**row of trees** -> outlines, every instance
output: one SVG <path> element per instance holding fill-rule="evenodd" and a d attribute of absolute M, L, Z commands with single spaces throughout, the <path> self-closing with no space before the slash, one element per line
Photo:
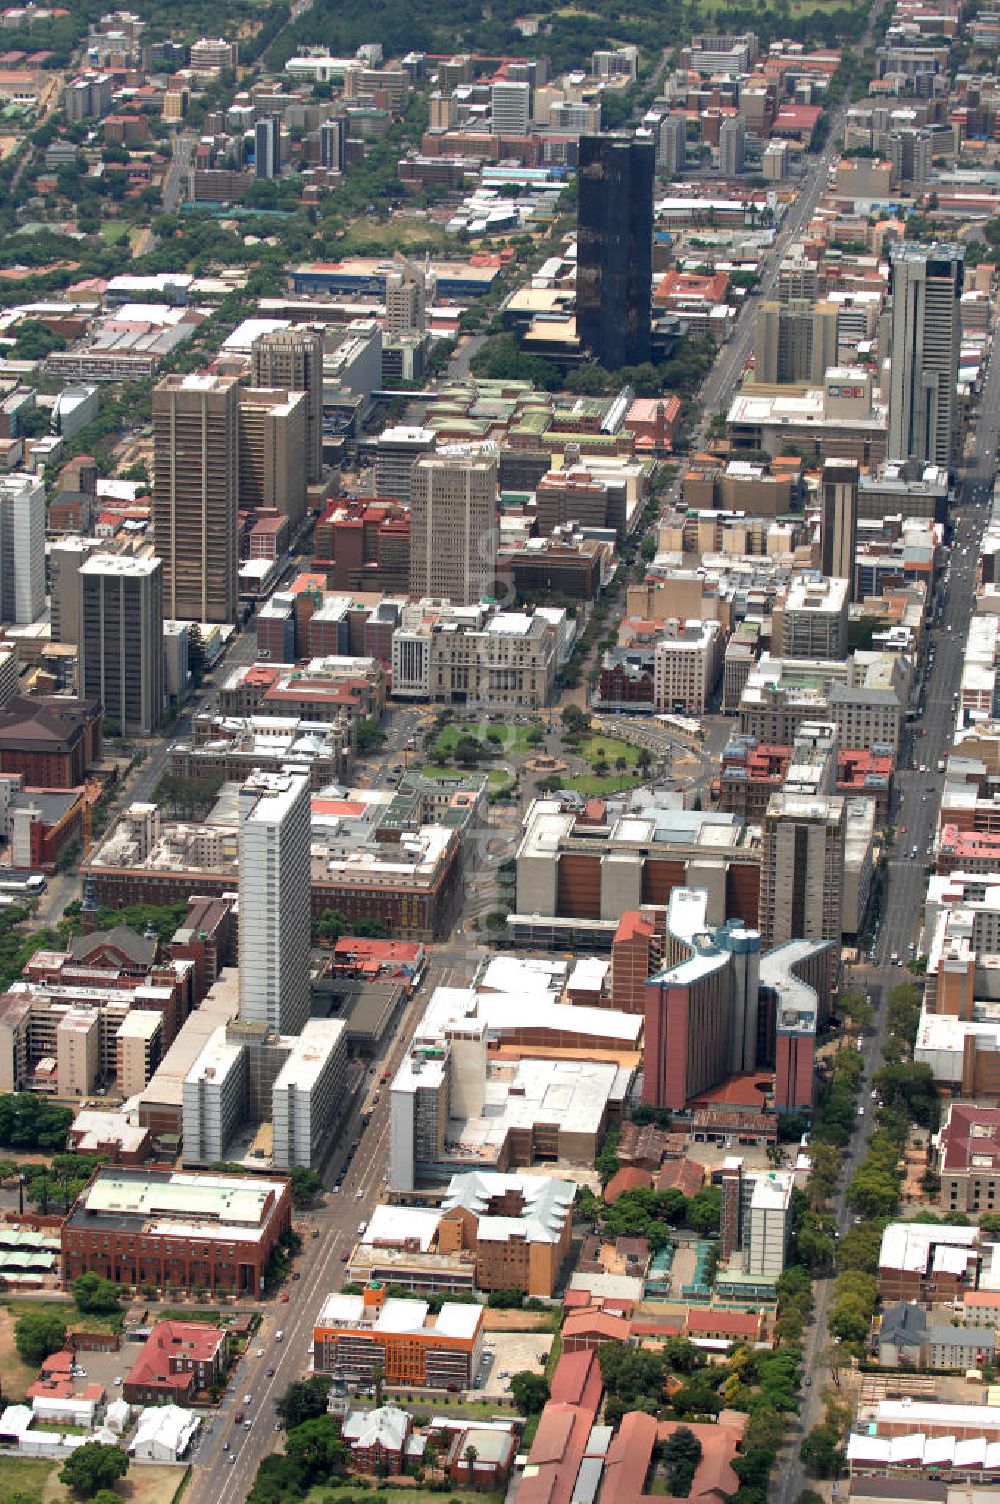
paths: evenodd
<path fill-rule="evenodd" d="M 472 358 L 471 369 L 476 374 L 490 379 L 528 381 L 541 390 L 554 391 L 563 389 L 589 395 L 612 393 L 627 385 L 632 386 L 640 396 L 651 397 L 674 393 L 688 397 L 698 389 L 714 362 L 715 348 L 711 340 L 701 335 L 683 336 L 668 358 L 658 363 L 648 362 L 610 372 L 598 364 L 590 362 L 564 374 L 559 366 L 544 357 L 526 354 L 514 333 L 500 333 L 489 336 Z"/>
<path fill-rule="evenodd" d="M 930 1132 L 937 1126 L 939 1105 L 930 1069 L 912 1059 L 921 1009 L 920 989 L 909 983 L 893 988 L 885 1002 L 887 1031 L 882 1065 L 873 1078 L 879 1104 L 875 1111 L 875 1128 L 866 1157 L 847 1187 L 846 1202 L 860 1218 L 837 1239 L 831 1254 L 836 1273 L 827 1327 L 836 1345 L 829 1354 L 837 1384 L 836 1364 L 852 1356 L 862 1356 L 879 1302 L 877 1271 L 883 1229 L 898 1208 L 901 1184 L 900 1165 L 912 1123 Z M 837 1477 L 844 1464 L 843 1439 L 850 1420 L 849 1409 L 832 1394 L 827 1397 L 825 1420 L 805 1436 L 799 1452 L 810 1475 L 819 1478 Z M 814 1208 L 823 1207 L 839 1179 L 839 1143 L 843 1114 L 828 1107 L 833 1087 L 824 1104 L 825 1142 L 811 1144 L 813 1168 L 810 1180 L 810 1200 Z M 843 998 L 840 1007 L 862 1029 L 871 1021 L 864 999 Z M 841 1063 L 840 1101 L 849 1093 L 844 1081 L 861 1075 L 859 1055 L 855 1068 Z M 858 1121 L 852 1099 L 852 1128 Z M 840 1051 L 838 1061 L 856 1052 Z"/>
<path fill-rule="evenodd" d="M 73 1117 L 72 1111 L 33 1093 L 8 1093 L 0 1095 L 0 1147 L 30 1152 L 50 1152 L 64 1149 L 69 1126 Z M 46 1166 L 23 1166 L 23 1172 L 27 1177 L 33 1170 L 45 1172 Z M 69 1156 L 74 1163 L 77 1157 Z"/>
<path fill-rule="evenodd" d="M 363 938 L 378 939 L 388 938 L 389 930 L 384 921 L 366 917 L 351 919 L 339 909 L 328 909 L 312 920 L 312 938 L 315 943 L 333 943 L 345 935 L 351 935 Z"/>
<path fill-rule="evenodd" d="M 690 1199 L 677 1189 L 662 1191 L 641 1187 L 623 1192 L 612 1204 L 604 1203 L 587 1191 L 582 1192 L 578 1205 L 581 1216 L 593 1216 L 607 1237 L 642 1236 L 648 1240 L 651 1251 L 657 1252 L 669 1243 L 671 1227 L 687 1227 L 703 1238 L 718 1233 L 721 1213 L 721 1189 L 716 1186 L 705 1186 Z"/>

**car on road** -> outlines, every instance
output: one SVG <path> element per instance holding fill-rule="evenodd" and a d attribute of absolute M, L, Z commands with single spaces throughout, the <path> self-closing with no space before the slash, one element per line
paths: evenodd
<path fill-rule="evenodd" d="M 270 1378 L 274 1377 L 275 1373 L 275 1369 L 273 1367 L 266 1369 L 266 1377 Z"/>
<path fill-rule="evenodd" d="M 261 1347 L 256 1350 L 256 1357 L 261 1358 L 265 1356 L 265 1348 Z"/>
<path fill-rule="evenodd" d="M 248 1393 L 244 1397 L 243 1405 L 249 1406 L 252 1402 L 252 1395 Z"/>

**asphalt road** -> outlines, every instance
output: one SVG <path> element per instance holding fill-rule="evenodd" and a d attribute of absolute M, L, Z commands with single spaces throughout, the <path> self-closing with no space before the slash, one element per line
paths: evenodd
<path fill-rule="evenodd" d="M 881 909 L 882 917 L 872 955 L 845 980 L 846 986 L 868 992 L 876 1005 L 874 1027 L 864 1044 L 865 1073 L 861 1100 L 866 1112 L 845 1155 L 845 1172 L 832 1211 L 839 1233 L 851 1223 L 844 1196 L 851 1177 L 865 1156 L 875 1121 L 870 1109 L 871 1075 L 879 1068 L 885 1036 L 885 998 L 891 989 L 908 978 L 903 968 L 911 945 L 919 945 L 931 847 L 935 835 L 944 778 L 936 769 L 950 748 L 956 719 L 953 698 L 959 686 L 965 637 L 974 606 L 978 548 L 994 478 L 994 458 L 1000 435 L 1000 329 L 994 334 L 993 353 L 979 408 L 978 431 L 954 514 L 955 536 L 939 625 L 931 631 L 921 676 L 925 708 L 902 751 L 896 786 L 896 845 L 888 863 Z M 803 1371 L 813 1379 L 806 1389 L 792 1439 L 779 1464 L 774 1497 L 784 1504 L 793 1504 L 801 1489 L 810 1485 L 798 1457 L 798 1441 L 823 1418 L 822 1396 L 829 1377 L 820 1359 L 829 1341 L 826 1322 L 833 1280 L 816 1281 L 814 1320 L 804 1339 Z M 927 670 L 931 648 L 935 659 Z"/>
<path fill-rule="evenodd" d="M 163 180 L 161 195 L 164 213 L 172 213 L 177 207 L 182 191 L 186 191 L 187 175 L 196 134 L 189 131 L 181 131 L 175 136 L 172 160 Z"/>
<path fill-rule="evenodd" d="M 781 262 L 791 245 L 806 228 L 827 185 L 831 167 L 838 156 L 849 100 L 846 96 L 831 114 L 827 143 L 820 155 L 812 160 L 795 201 L 785 215 L 763 264 L 755 296 L 746 299 L 732 336 L 722 348 L 698 395 L 703 407 L 702 418 L 692 437 L 691 450 L 696 450 L 704 441 L 709 423 L 718 410 L 726 410 L 739 382 L 745 364 L 754 343 L 758 301 L 773 297 Z M 853 52 L 860 57 L 872 41 L 874 24 L 882 8 L 883 0 L 877 0 L 870 11 L 868 26 Z"/>
<path fill-rule="evenodd" d="M 367 1220 L 382 1197 L 383 1179 L 389 1155 L 390 1093 L 385 1089 L 372 1111 L 367 1130 L 361 1131 L 358 1105 L 353 1108 L 334 1145 L 325 1180 L 332 1185 L 354 1138 L 360 1143 L 336 1193 L 325 1195 L 324 1204 L 308 1215 L 319 1236 L 308 1234 L 294 1268 L 299 1277 L 286 1283 L 290 1301 L 269 1300 L 263 1308 L 263 1323 L 247 1354 L 233 1372 L 223 1402 L 199 1442 L 192 1459 L 196 1465 L 188 1497 L 192 1504 L 213 1504 L 244 1499 L 251 1488 L 260 1460 L 278 1443 L 276 1403 L 290 1383 L 309 1372 L 313 1321 L 326 1296 L 342 1285 L 344 1259 L 356 1242 L 359 1224 Z M 410 1001 L 395 1030 L 387 1055 L 376 1063 L 376 1072 L 396 1069 L 431 989 L 439 985 L 461 985 L 468 981 L 479 956 L 460 947 L 440 947 L 421 990 Z M 240 1409 L 251 1423 L 249 1428 L 234 1419 Z"/>

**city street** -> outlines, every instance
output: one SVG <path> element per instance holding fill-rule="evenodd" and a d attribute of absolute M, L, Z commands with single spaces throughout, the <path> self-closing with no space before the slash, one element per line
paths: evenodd
<path fill-rule="evenodd" d="M 196 1467 L 188 1497 L 192 1504 L 219 1504 L 219 1500 L 246 1498 L 261 1458 L 278 1443 L 276 1403 L 291 1382 L 309 1373 L 313 1321 L 326 1296 L 342 1286 L 343 1256 L 355 1245 L 359 1224 L 368 1219 L 379 1200 L 389 1156 L 390 1094 L 384 1090 L 363 1133 L 359 1122 L 360 1104 L 355 1104 L 337 1139 L 324 1178 L 328 1187 L 334 1184 L 353 1138 L 360 1138 L 359 1146 L 337 1192 L 325 1192 L 323 1203 L 307 1214 L 319 1235 L 306 1237 L 294 1271 L 300 1276 L 286 1283 L 289 1301 L 271 1300 L 266 1303 L 261 1327 L 230 1379 L 225 1398 L 194 1453 Z M 462 985 L 471 978 L 481 954 L 458 945 L 438 948 L 424 984 L 399 1018 L 388 1052 L 376 1065 L 376 1071 L 396 1070 L 431 990 L 440 985 Z M 251 1427 L 235 1422 L 236 1411 L 242 1410 Z M 258 1348 L 264 1348 L 264 1358 L 255 1357 Z"/>
<path fill-rule="evenodd" d="M 895 814 L 896 844 L 887 864 L 881 908 L 882 917 L 870 967 L 857 967 L 847 985 L 870 993 L 876 1006 L 873 1032 L 866 1038 L 861 1103 L 868 1101 L 873 1073 L 879 1068 L 885 1035 L 885 999 L 891 988 L 909 979 L 902 965 L 908 957 L 910 944 L 919 942 L 927 880 L 944 776 L 936 770 L 949 751 L 956 717 L 952 699 L 960 683 L 964 639 L 973 609 L 978 548 L 994 478 L 994 457 L 1000 436 L 1000 334 L 998 330 L 982 396 L 973 458 L 965 473 L 959 503 L 953 514 L 955 536 L 951 554 L 951 577 L 940 627 L 929 636 L 936 655 L 924 689 L 925 707 L 898 772 Z M 783 1504 L 792 1504 L 808 1481 L 798 1457 L 800 1439 L 823 1418 L 823 1392 L 829 1377 L 818 1361 L 828 1342 L 826 1319 L 833 1278 L 815 1282 L 815 1315 L 804 1342 L 803 1369 L 814 1381 L 803 1392 L 801 1412 L 792 1435 L 793 1446 L 783 1454 L 775 1496 Z M 838 1232 L 851 1224 L 844 1197 L 851 1177 L 865 1156 L 875 1120 L 867 1109 L 845 1157 L 843 1181 L 832 1210 Z M 901 965 L 891 965 L 893 955 L 899 955 Z"/>

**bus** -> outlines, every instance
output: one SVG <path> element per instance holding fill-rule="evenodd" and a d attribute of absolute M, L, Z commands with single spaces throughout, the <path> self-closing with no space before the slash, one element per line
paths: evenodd
<path fill-rule="evenodd" d="M 8 894 L 15 897 L 32 898 L 40 896 L 47 886 L 46 878 L 42 874 L 10 871 L 0 876 L 0 894 Z"/>

